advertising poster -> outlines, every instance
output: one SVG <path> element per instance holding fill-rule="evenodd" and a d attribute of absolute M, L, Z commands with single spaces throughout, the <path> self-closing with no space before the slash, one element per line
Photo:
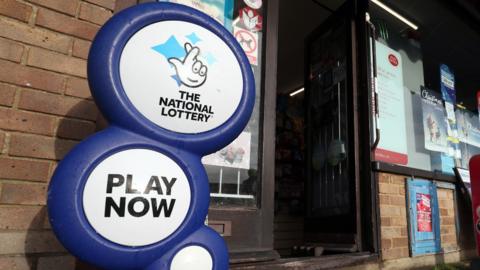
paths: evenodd
<path fill-rule="evenodd" d="M 417 227 L 417 231 L 420 232 L 432 232 L 432 216 L 431 199 L 431 195 L 428 194 L 418 193 L 416 195 Z"/>
<path fill-rule="evenodd" d="M 480 91 L 477 91 L 477 108 L 479 119 L 480 121 Z"/>
<path fill-rule="evenodd" d="M 461 142 L 472 145 L 476 147 L 480 147 L 480 124 L 478 116 L 471 112 L 470 111 L 458 108 L 456 112 L 457 125 L 458 133 L 458 138 Z"/>
<path fill-rule="evenodd" d="M 455 168 L 457 173 L 457 175 L 461 180 L 468 191 L 470 196 L 471 196 L 471 186 L 470 171 L 462 168 Z"/>
<path fill-rule="evenodd" d="M 377 88 L 379 100 L 380 143 L 375 151 L 375 160 L 404 165 L 408 164 L 405 115 L 404 92 L 402 65 L 402 59 L 399 53 L 379 42 L 376 42 L 377 66 Z"/>
<path fill-rule="evenodd" d="M 447 121 L 445 118 L 445 110 L 443 106 L 443 102 L 439 93 L 422 87 L 421 93 L 422 99 L 422 119 L 423 123 L 424 133 L 425 148 L 432 151 L 441 152 L 445 153 L 448 151 L 447 136 Z"/>
<path fill-rule="evenodd" d="M 165 2 L 169 2 L 181 4 L 194 8 L 203 12 L 209 15 L 217 21 L 222 24 L 231 31 L 231 27 L 233 14 L 233 0 L 159 0 Z"/>
<path fill-rule="evenodd" d="M 442 64 L 440 67 L 441 91 L 443 99 L 445 103 L 446 114 L 448 122 L 447 131 L 448 149 L 447 154 L 456 158 L 461 158 L 461 154 L 459 146 L 458 133 L 456 120 L 455 109 L 456 100 L 455 83 L 455 79 L 453 73 L 447 65 Z"/>
<path fill-rule="evenodd" d="M 210 165 L 243 169 L 250 169 L 250 158 L 251 138 L 251 134 L 248 132 L 242 132 L 231 144 L 219 151 L 215 153 L 206 156 L 202 158 L 202 163 L 205 165 Z"/>

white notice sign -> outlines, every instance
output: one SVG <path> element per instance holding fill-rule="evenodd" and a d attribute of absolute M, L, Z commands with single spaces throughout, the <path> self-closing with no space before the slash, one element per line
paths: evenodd
<path fill-rule="evenodd" d="M 191 191 L 187 177 L 178 164 L 168 157 L 158 152 L 145 149 L 131 149 L 116 153 L 108 157 L 99 164 L 88 177 L 83 193 L 83 206 L 87 219 L 95 231 L 107 239 L 118 244 L 129 246 L 142 246 L 159 242 L 174 233 L 184 220 L 190 207 Z"/>

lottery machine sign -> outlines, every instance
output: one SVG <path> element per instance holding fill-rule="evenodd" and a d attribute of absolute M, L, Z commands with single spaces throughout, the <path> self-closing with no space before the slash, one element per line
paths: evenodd
<path fill-rule="evenodd" d="M 89 85 L 96 103 L 109 122 L 108 127 L 84 140 L 68 153 L 59 164 L 50 182 L 47 201 L 50 223 L 59 241 L 79 259 L 104 269 L 227 270 L 229 265 L 228 251 L 225 241 L 217 232 L 205 225 L 210 200 L 208 176 L 201 162 L 202 157 L 222 149 L 239 136 L 247 124 L 254 107 L 255 93 L 254 77 L 247 57 L 233 35 L 219 23 L 200 11 L 178 4 L 153 2 L 133 6 L 116 14 L 100 29 L 91 46 L 88 62 Z"/>
<path fill-rule="evenodd" d="M 230 118 L 237 108 L 242 95 L 243 83 L 238 61 L 227 45 L 210 31 L 192 23 L 180 21 L 164 21 L 149 25 L 136 33 L 126 44 L 120 59 L 120 77 L 126 94 L 137 110 L 148 119 L 163 128 L 180 133 L 201 133 L 215 128 L 221 125 Z"/>

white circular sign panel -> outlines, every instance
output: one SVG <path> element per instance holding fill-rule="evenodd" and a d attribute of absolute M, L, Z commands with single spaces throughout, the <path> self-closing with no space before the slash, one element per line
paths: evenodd
<path fill-rule="evenodd" d="M 121 83 L 128 98 L 139 112 L 149 120 L 159 126 L 171 131 L 188 134 L 193 134 L 209 131 L 222 125 L 234 114 L 241 100 L 243 91 L 243 81 L 240 65 L 234 54 L 224 41 L 215 34 L 200 26 L 184 21 L 163 21 L 148 25 L 134 34 L 127 43 L 122 52 L 119 67 Z"/>
<path fill-rule="evenodd" d="M 182 224 L 189 210 L 191 198 L 191 189 L 186 175 L 177 163 L 163 154 L 152 150 L 142 149 L 129 149 L 111 155 L 98 164 L 87 179 L 83 193 L 83 205 L 86 218 L 96 232 L 105 238 L 117 244 L 128 246 L 142 246 L 159 242 L 174 233 Z"/>
<path fill-rule="evenodd" d="M 189 246 L 182 249 L 176 254 L 172 260 L 170 270 L 189 270 L 193 269 L 198 270 L 209 270 L 213 269 L 213 260 L 209 252 L 204 248 L 200 246 Z"/>

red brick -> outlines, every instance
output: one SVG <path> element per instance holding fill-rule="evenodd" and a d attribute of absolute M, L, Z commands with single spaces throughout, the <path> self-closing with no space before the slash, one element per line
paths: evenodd
<path fill-rule="evenodd" d="M 405 183 L 405 177 L 397 175 L 393 175 L 390 180 L 392 184 L 400 185 L 400 186 L 404 187 Z"/>
<path fill-rule="evenodd" d="M 42 228 L 45 229 L 51 229 L 51 225 L 49 219 L 48 213 L 47 211 L 43 222 Z"/>
<path fill-rule="evenodd" d="M 47 181 L 49 174 L 50 162 L 27 160 L 19 159 L 4 157 L 0 158 L 0 178 L 9 179 L 25 180 L 34 181 Z"/>
<path fill-rule="evenodd" d="M 449 234 L 447 235 L 442 235 L 441 239 L 442 243 L 456 243 L 457 239 L 455 234 Z"/>
<path fill-rule="evenodd" d="M 0 208 L 0 229 L 20 230 L 31 229 L 42 229 L 44 220 L 47 212 L 45 206 L 16 206 L 2 205 Z"/>
<path fill-rule="evenodd" d="M 392 244 L 392 240 L 390 239 L 382 239 L 381 242 L 381 247 L 383 250 L 386 249 L 390 249 Z"/>
<path fill-rule="evenodd" d="M 59 252 L 65 252 L 65 250 L 58 241 L 54 235 L 52 231 L 1 231 L 0 234 L 0 254 L 6 255 L 9 254 L 27 254 L 36 253 Z"/>
<path fill-rule="evenodd" d="M 52 178 L 55 171 L 58 165 L 58 162 L 53 161 L 51 165 L 50 173 L 49 174 L 48 179 L 51 179 Z"/>
<path fill-rule="evenodd" d="M 3 183 L 1 192 L 0 197 L 0 204 L 11 204 L 34 205 L 46 205 L 46 198 L 47 186 L 44 184 L 7 183 Z"/>
<path fill-rule="evenodd" d="M 41 158 L 48 159 L 60 160 L 75 146 L 77 142 L 65 140 L 32 135 L 11 134 L 9 153 L 13 156 Z"/>
<path fill-rule="evenodd" d="M 8 106 L 12 106 L 13 102 L 14 102 L 15 92 L 15 87 L 5 84 L 1 84 L 0 82 L 0 105 Z"/>
<path fill-rule="evenodd" d="M 401 247 L 408 247 L 408 238 L 404 237 L 400 238 L 394 238 L 392 239 L 392 243 L 394 248 Z"/>
<path fill-rule="evenodd" d="M 45 9 L 40 8 L 37 15 L 36 24 L 56 31 L 68 34 L 85 39 L 92 40 L 99 29 L 99 26 L 86 22 L 78 20 L 72 17 L 67 16 L 60 13 Z"/>
<path fill-rule="evenodd" d="M 92 98 L 90 89 L 88 83 L 89 82 L 85 79 L 72 77 L 70 77 L 67 79 L 65 95 L 91 99 Z"/>
<path fill-rule="evenodd" d="M 47 7 L 54 10 L 71 15 L 75 15 L 77 10 L 78 2 L 80 1 L 76 0 L 67 0 L 69 1 L 61 0 L 62 1 L 56 0 L 28 0 L 31 2 L 37 4 L 41 6 Z"/>
<path fill-rule="evenodd" d="M 455 220 L 454 217 L 443 217 L 441 221 L 441 224 L 444 225 L 451 225 L 455 224 Z"/>
<path fill-rule="evenodd" d="M 402 232 L 401 228 L 397 227 L 381 227 L 381 234 L 382 238 L 397 238 L 402 236 Z"/>
<path fill-rule="evenodd" d="M 7 130 L 21 131 L 38 134 L 49 135 L 53 135 L 56 121 L 55 117 L 41 114 L 22 111 L 11 109 L 4 108 L 0 108 L 0 128 Z"/>
<path fill-rule="evenodd" d="M 399 207 L 387 205 L 380 205 L 380 213 L 382 217 L 392 217 L 399 216 L 401 215 L 401 211 Z"/>
<path fill-rule="evenodd" d="M 122 0 L 120 1 L 116 1 L 115 6 L 114 12 L 118 13 L 119 12 L 122 10 L 130 7 L 137 4 L 137 1 L 135 0 Z"/>
<path fill-rule="evenodd" d="M 29 67 L 3 60 L 0 60 L 0 81 L 28 87 L 33 88 L 59 93 L 63 92 L 64 84 L 64 76 L 60 75 L 50 72 L 35 68 Z"/>
<path fill-rule="evenodd" d="M 398 194 L 398 189 L 397 185 L 393 185 L 389 183 L 379 183 L 379 192 L 383 194 Z"/>
<path fill-rule="evenodd" d="M 86 78 L 86 61 L 82 59 L 75 58 L 62 54 L 57 53 L 43 49 L 37 48 L 32 47 L 29 52 L 28 60 L 27 61 L 27 65 L 33 66 L 62 73 L 65 73 Z"/>
<path fill-rule="evenodd" d="M 84 2 L 81 5 L 79 17 L 80 19 L 88 21 L 99 25 L 103 25 L 112 15 L 112 11 L 103 8 L 95 5 L 89 4 Z"/>
<path fill-rule="evenodd" d="M 114 10 L 115 6 L 115 4 L 116 0 L 86 0 L 84 1 L 89 2 L 108 9 L 113 10 Z"/>
<path fill-rule="evenodd" d="M 32 7 L 23 3 L 21 3 L 15 0 L 0 0 L 0 14 L 13 18 L 26 22 L 28 21 L 32 13 Z"/>
<path fill-rule="evenodd" d="M 390 218 L 391 224 L 391 226 L 405 226 L 407 225 L 407 221 L 406 216 L 405 214 L 404 216 L 402 212 L 402 216 L 396 217 L 392 217 Z"/>
<path fill-rule="evenodd" d="M 381 220 L 381 226 L 389 226 L 393 225 L 391 223 L 391 218 L 389 217 L 383 217 L 382 215 Z"/>
<path fill-rule="evenodd" d="M 390 204 L 390 195 L 384 194 L 379 194 L 379 200 L 380 204 L 386 204 L 386 205 Z"/>
<path fill-rule="evenodd" d="M 382 259 L 384 260 L 391 259 L 404 258 L 409 256 L 409 253 L 408 248 L 392 248 L 394 249 L 382 250 Z"/>
<path fill-rule="evenodd" d="M 9 60 L 17 62 L 20 62 L 23 54 L 24 48 L 23 46 L 15 42 L 6 39 L 0 38 L 0 58 Z"/>
<path fill-rule="evenodd" d="M 68 53 L 71 46 L 72 38 L 67 36 L 36 27 L 32 27 L 26 24 L 17 22 L 12 20 L 8 20 L 0 17 L 0 36 L 9 39 L 37 46 L 56 51 L 64 53 Z"/>
<path fill-rule="evenodd" d="M 56 256 L 52 257 L 48 256 L 50 257 L 40 257 L 38 261 L 37 270 L 50 270 L 55 269 L 70 270 L 74 270 L 76 265 L 76 262 L 75 257 L 71 256 Z"/>
<path fill-rule="evenodd" d="M 80 39 L 75 39 L 74 41 L 72 54 L 74 55 L 72 56 L 79 57 L 85 59 L 89 58 L 88 57 L 89 50 L 91 45 L 91 42 Z"/>
<path fill-rule="evenodd" d="M 447 190 L 443 189 L 439 189 L 441 188 L 437 189 L 437 195 L 438 199 L 448 198 L 447 197 L 447 192 L 448 194 Z"/>
<path fill-rule="evenodd" d="M 21 256 L 16 256 L 12 257 L 0 257 L 0 269 L 11 270 L 28 270 L 35 269 L 34 267 L 35 263 L 35 259 L 33 258 L 19 257 Z"/>
<path fill-rule="evenodd" d="M 391 196 L 390 199 L 390 204 L 396 206 L 403 206 L 403 208 L 406 204 L 406 200 L 404 196 Z"/>
<path fill-rule="evenodd" d="M 96 125 L 92 122 L 66 118 L 60 120 L 57 131 L 57 136 L 61 138 L 81 140 L 94 133 L 95 131 Z"/>
<path fill-rule="evenodd" d="M 4 146 L 5 137 L 5 133 L 1 132 L 0 133 L 0 152 L 1 154 Z M 0 166 L 1 168 L 1 164 Z"/>
<path fill-rule="evenodd" d="M 379 183 L 390 183 L 390 176 L 388 174 L 384 173 L 379 173 L 378 179 Z"/>
<path fill-rule="evenodd" d="M 93 101 L 71 97 L 63 96 L 36 91 L 28 91 L 24 90 L 21 94 L 19 104 L 19 108 L 25 109 L 33 111 L 41 112 L 64 116 L 70 116 L 72 117 L 90 120 L 95 120 L 97 116 L 97 108 Z"/>

